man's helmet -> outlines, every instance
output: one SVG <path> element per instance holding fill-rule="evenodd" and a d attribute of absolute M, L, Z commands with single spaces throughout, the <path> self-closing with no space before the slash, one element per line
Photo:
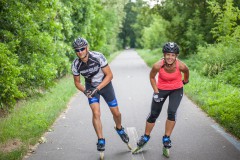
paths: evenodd
<path fill-rule="evenodd" d="M 81 48 L 88 46 L 88 43 L 86 39 L 80 37 L 76 39 L 75 39 L 72 45 L 74 49 Z"/>
<path fill-rule="evenodd" d="M 178 45 L 174 42 L 167 42 L 163 47 L 162 52 L 165 53 L 172 53 L 179 54 L 179 49 Z"/>

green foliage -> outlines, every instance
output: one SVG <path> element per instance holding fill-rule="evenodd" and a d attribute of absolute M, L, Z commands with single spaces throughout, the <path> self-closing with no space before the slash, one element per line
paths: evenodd
<path fill-rule="evenodd" d="M 131 47 L 134 48 L 135 46 L 136 39 L 134 30 L 132 26 L 133 25 L 135 24 L 137 15 L 137 9 L 136 11 L 137 5 L 138 4 L 130 1 L 125 5 L 124 10 L 126 12 L 126 16 L 124 20 L 121 33 L 119 35 L 122 40 L 123 40 L 123 44 L 122 46 L 123 48 L 127 47 Z"/>
<path fill-rule="evenodd" d="M 25 81 L 20 85 L 24 88 L 32 90 L 33 88 L 44 87 L 42 88 L 47 88 L 53 85 L 53 81 L 56 77 L 57 73 L 57 67 L 55 63 L 55 61 L 58 56 L 55 56 L 54 51 L 55 53 L 55 46 L 52 40 L 51 36 L 43 32 L 38 35 L 34 36 L 29 36 L 25 39 L 22 39 L 19 50 L 18 54 L 20 63 L 21 63 L 22 67 L 21 77 L 23 77 Z"/>
<path fill-rule="evenodd" d="M 1 67 L 0 74 L 0 108 L 3 108 L 4 105 L 6 107 L 3 109 L 7 109 L 15 103 L 16 99 L 18 99 L 24 96 L 22 92 L 19 90 L 18 85 L 23 81 L 22 77 L 19 77 L 21 70 L 21 69 L 18 65 L 17 67 L 18 57 L 10 51 L 9 51 L 7 46 L 5 44 L 1 43 L 0 44 L 0 69 Z"/>
<path fill-rule="evenodd" d="M 235 38 L 240 38 L 239 35 L 239 26 L 237 26 L 237 22 L 238 19 L 240 19 L 240 9 L 239 11 L 238 7 L 234 7 L 233 0 L 226 0 L 225 4 L 221 7 L 219 3 L 214 0 L 210 0 L 212 1 L 207 1 L 210 6 L 208 7 L 210 8 L 213 15 L 217 17 L 217 19 L 215 23 L 216 26 L 213 28 L 212 27 L 212 31 L 211 31 L 218 41 L 223 41 L 228 40 L 229 36 L 231 37 L 233 34 L 233 36 L 237 34 L 234 33 L 238 32 L 237 33 L 238 37 Z M 237 31 L 236 30 L 235 32 L 236 27 L 237 27 Z"/>
<path fill-rule="evenodd" d="M 167 41 L 168 41 L 166 34 L 166 28 L 168 24 L 168 22 L 163 19 L 159 16 L 153 16 L 153 20 L 149 27 L 145 27 L 143 30 L 142 40 L 142 44 L 141 45 L 145 48 L 153 49 L 158 48 L 162 48 L 163 44 Z"/>
<path fill-rule="evenodd" d="M 19 1 L 10 0 L 6 1 L 0 1 L 0 41 L 6 46 L 0 51 L 3 58 L 10 56 L 14 60 L 5 62 L 10 63 L 8 69 L 12 68 L 14 75 L 9 76 L 8 81 L 4 80 L 1 84 L 4 93 L 0 100 L 1 108 L 7 109 L 7 106 L 12 107 L 18 99 L 24 96 L 30 96 L 36 93 L 40 93 L 53 86 L 56 79 L 65 76 L 70 70 L 70 63 L 76 56 L 71 46 L 73 39 L 79 36 L 85 37 L 90 43 L 91 49 L 100 51 L 109 56 L 119 46 L 118 35 L 124 15 L 123 9 L 125 4 L 125 0 L 111 0 L 107 1 L 99 0 L 76 0 L 64 1 L 60 0 L 24 1 Z M 6 68 L 5 71 L 6 75 L 0 75 L 3 80 L 8 73 Z M 3 61 L 0 65 L 8 65 Z M 12 76 L 18 77 L 13 79 Z M 9 78 L 14 80 L 9 81 Z"/>
<path fill-rule="evenodd" d="M 232 44 L 228 46 L 223 43 L 219 43 L 214 45 L 209 45 L 205 47 L 202 46 L 198 48 L 198 55 L 196 56 L 201 63 L 202 69 L 203 67 L 202 73 L 206 76 L 213 77 L 217 75 L 221 72 L 225 70 L 229 69 L 230 66 L 239 62 L 240 56 L 239 51 L 240 53 L 240 48 L 238 44 L 236 43 L 237 44 L 232 43 Z"/>
<path fill-rule="evenodd" d="M 229 68 L 218 75 L 216 78 L 220 81 L 224 82 L 224 83 L 232 85 L 236 87 L 240 88 L 240 63 L 238 63 L 240 62 L 236 63 L 233 65 L 229 66 Z"/>
<path fill-rule="evenodd" d="M 196 47 L 199 45 L 203 45 L 204 43 L 204 33 L 199 31 L 199 28 L 201 28 L 201 23 L 202 19 L 200 18 L 201 14 L 200 14 L 201 12 L 197 10 L 195 10 L 195 12 L 193 14 L 193 18 L 188 20 L 187 23 L 187 29 L 185 33 L 186 40 L 181 43 L 185 49 L 185 50 L 190 52 L 196 50 Z M 187 55 L 188 53 L 182 52 Z"/>
<path fill-rule="evenodd" d="M 119 39 L 118 40 L 118 35 L 120 31 L 120 27 L 122 26 L 122 22 L 125 15 L 125 12 L 123 11 L 124 7 L 124 0 L 110 0 L 112 1 L 107 1 L 103 2 L 104 10 L 103 14 L 102 12 L 102 16 L 103 20 L 98 24 L 102 26 L 104 24 L 105 27 L 102 30 L 104 31 L 103 36 L 105 38 L 99 39 L 98 40 L 98 41 L 102 41 L 102 46 L 99 46 L 99 50 L 103 52 L 107 56 L 111 55 L 113 51 L 117 50 L 118 48 L 122 48 L 122 46 Z"/>
<path fill-rule="evenodd" d="M 207 42 L 212 42 L 213 38 L 209 31 L 213 25 L 214 22 L 210 13 L 209 15 L 209 9 L 207 9 L 207 5 L 206 0 L 202 1 L 203 0 L 180 0 L 176 1 L 172 0 L 166 0 L 161 7 L 154 7 L 155 14 L 156 10 L 166 21 L 169 21 L 169 24 L 166 30 L 167 35 L 169 40 L 177 42 L 181 47 L 182 52 L 185 56 L 196 52 L 197 45 L 201 45 Z"/>

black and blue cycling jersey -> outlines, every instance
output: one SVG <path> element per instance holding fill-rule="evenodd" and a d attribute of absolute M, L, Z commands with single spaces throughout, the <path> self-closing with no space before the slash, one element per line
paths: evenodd
<path fill-rule="evenodd" d="M 85 85 L 86 89 L 90 89 L 92 87 L 96 87 L 101 83 L 105 76 L 102 70 L 102 68 L 107 67 L 108 63 L 106 59 L 102 53 L 93 51 L 89 51 L 88 54 L 88 59 L 87 63 L 85 63 L 79 58 L 77 58 L 73 61 L 72 66 L 72 73 L 74 76 L 78 76 L 82 75 L 85 79 Z M 96 97 L 88 98 L 89 104 L 95 103 L 99 103 L 100 97 L 101 94 L 109 106 L 109 107 L 113 107 L 118 106 L 113 87 L 111 81 L 94 96 Z"/>
<path fill-rule="evenodd" d="M 87 63 L 82 62 L 81 59 L 77 58 L 73 61 L 72 66 L 72 74 L 75 76 L 79 76 L 80 74 L 85 78 L 86 82 L 90 82 L 92 86 L 96 87 L 97 86 L 101 83 L 105 75 L 104 74 L 101 68 L 107 67 L 108 63 L 106 59 L 102 53 L 90 51 L 87 53 L 89 54 Z"/>

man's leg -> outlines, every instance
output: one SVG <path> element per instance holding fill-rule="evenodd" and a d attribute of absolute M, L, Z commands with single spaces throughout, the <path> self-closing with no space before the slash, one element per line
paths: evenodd
<path fill-rule="evenodd" d="M 124 129 L 124 127 L 122 127 L 121 120 L 121 114 L 119 110 L 118 106 L 114 107 L 110 107 L 111 113 L 112 111 L 114 122 L 115 120 L 116 128 L 115 126 L 116 131 L 121 138 L 124 143 L 128 144 L 128 146 L 130 150 L 132 149 L 130 145 L 129 147 L 128 141 L 129 143 L 129 138 L 127 134 Z"/>
<path fill-rule="evenodd" d="M 116 97 L 115 98 L 115 93 L 111 82 L 103 88 L 102 89 L 100 92 L 102 96 L 108 105 L 113 116 L 113 118 L 117 128 L 120 129 L 121 129 L 121 113 L 120 113 Z"/>
<path fill-rule="evenodd" d="M 100 118 L 101 114 L 100 111 L 100 107 L 99 103 L 94 103 L 90 104 L 90 106 L 92 110 L 92 121 L 95 131 L 97 135 L 98 139 L 103 138 L 102 127 L 101 119 Z"/>
<path fill-rule="evenodd" d="M 120 129 L 121 129 L 121 114 L 118 107 L 110 107 L 110 110 L 113 116 L 113 118 L 115 122 L 117 128 Z"/>

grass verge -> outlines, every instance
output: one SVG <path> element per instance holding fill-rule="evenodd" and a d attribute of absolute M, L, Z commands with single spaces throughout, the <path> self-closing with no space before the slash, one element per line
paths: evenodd
<path fill-rule="evenodd" d="M 1 118 L 0 127 L 0 160 L 14 160 L 21 159 L 26 153 L 30 145 L 35 145 L 44 132 L 52 125 L 55 120 L 65 108 L 70 99 L 77 91 L 73 83 L 72 76 L 67 76 L 60 80 L 56 86 L 51 89 L 45 94 L 39 97 L 33 98 L 21 103 L 12 113 L 5 118 Z"/>

